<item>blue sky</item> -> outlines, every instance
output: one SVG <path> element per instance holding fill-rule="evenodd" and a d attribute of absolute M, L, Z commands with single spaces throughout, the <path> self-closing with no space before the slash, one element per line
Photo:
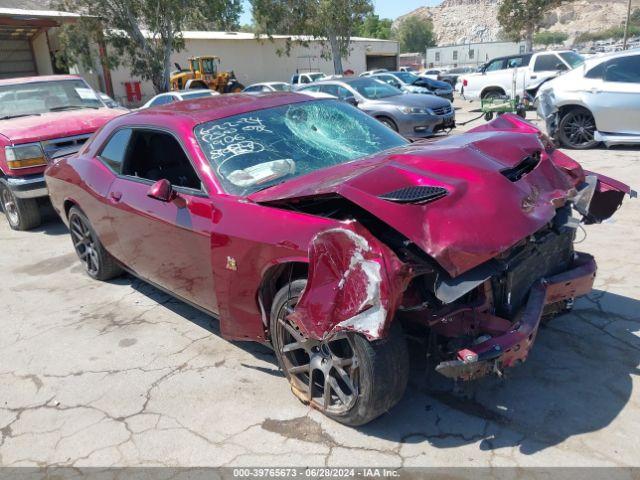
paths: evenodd
<path fill-rule="evenodd" d="M 441 3 L 441 0 L 373 0 L 376 14 L 383 18 L 389 18 L 394 19 L 419 7 L 424 6 L 431 6 Z M 241 24 L 247 24 L 251 23 L 251 15 L 249 2 L 248 0 L 244 0 L 244 12 L 241 18 Z"/>

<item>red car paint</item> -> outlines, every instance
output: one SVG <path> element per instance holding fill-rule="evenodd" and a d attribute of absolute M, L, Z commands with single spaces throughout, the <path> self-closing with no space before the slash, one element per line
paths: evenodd
<path fill-rule="evenodd" d="M 398 312 L 443 332 L 491 332 L 497 337 L 479 345 L 475 362 L 486 348 L 523 349 L 516 359 L 525 359 L 545 305 L 585 293 L 593 282 L 593 271 L 583 269 L 577 259 L 570 265 L 571 279 L 565 286 L 539 287 L 543 299 L 524 309 L 532 320 L 524 323 L 529 343 L 521 345 L 520 323 L 492 315 L 492 300 L 488 280 L 480 284 L 477 302 L 461 307 L 452 303 L 437 310 L 421 307 L 415 279 L 429 271 L 453 280 L 507 253 L 550 224 L 561 207 L 573 200 L 586 179 L 580 166 L 562 153 L 545 147 L 536 128 L 514 116 L 504 116 L 470 133 L 427 144 L 415 144 L 311 173 L 246 197 L 226 195 L 194 138 L 193 128 L 203 122 L 271 107 L 314 100 L 298 94 L 272 94 L 267 96 L 225 95 L 139 111 L 113 120 L 76 156 L 63 159 L 47 168 L 46 176 L 53 205 L 65 221 L 68 208 L 77 204 L 90 220 L 107 251 L 136 274 L 219 317 L 223 337 L 266 341 L 270 294 L 285 265 L 308 265 L 308 284 L 291 316 L 302 332 L 318 340 L 341 330 L 356 330 L 371 339 L 382 338 Z M 208 196 L 181 194 L 166 204 L 148 196 L 149 185 L 116 175 L 95 157 L 116 128 L 137 125 L 161 128 L 175 133 L 199 173 Z M 355 205 L 384 226 L 383 231 L 369 231 L 357 219 L 341 220 L 288 208 L 317 197 L 330 197 Z M 381 199 L 378 195 L 416 184 L 446 188 L 447 195 L 429 204 L 400 204 Z M 400 258 L 382 237 L 390 231 L 415 253 L 413 260 Z M 518 168 L 524 158 L 535 157 L 536 166 L 514 182 L 504 173 Z M 628 187 L 604 180 L 598 184 L 591 207 L 606 188 L 620 195 L 630 192 Z M 621 197 L 602 211 L 593 221 L 608 217 L 620 206 Z M 514 362 L 505 356 L 505 367 Z M 157 186 L 151 196 L 163 190 Z"/>

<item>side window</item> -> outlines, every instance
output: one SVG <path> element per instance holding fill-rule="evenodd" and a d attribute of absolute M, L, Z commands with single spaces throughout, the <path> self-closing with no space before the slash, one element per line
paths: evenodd
<path fill-rule="evenodd" d="M 243 91 L 248 92 L 254 92 L 258 91 L 261 87 L 257 86 L 250 86 L 252 87 L 248 87 Z"/>
<path fill-rule="evenodd" d="M 338 97 L 338 87 L 335 85 L 322 85 L 319 90 L 324 93 Z"/>
<path fill-rule="evenodd" d="M 166 178 L 174 187 L 182 187 L 199 190 L 201 189 L 201 182 L 178 141 L 170 134 L 163 132 L 152 130 L 134 129 L 131 135 L 130 145 L 122 167 L 122 174 L 134 177 L 155 181 Z"/>
<path fill-rule="evenodd" d="M 126 128 L 118 131 L 113 135 L 104 147 L 98 157 L 115 172 L 120 173 L 122 164 L 125 158 L 132 133 L 131 129 Z"/>
<path fill-rule="evenodd" d="M 355 96 L 347 89 L 341 86 L 339 86 L 338 89 L 338 98 L 342 100 L 346 99 L 347 98 Z"/>
<path fill-rule="evenodd" d="M 305 83 L 303 84 L 311 83 L 311 81 L 309 77 L 305 75 L 302 75 L 300 78 L 300 83 Z"/>
<path fill-rule="evenodd" d="M 306 87 L 300 90 L 302 92 L 316 92 L 320 91 L 320 88 L 317 86 L 308 86 L 310 87 Z"/>
<path fill-rule="evenodd" d="M 293 75 L 291 81 L 292 84 L 294 84 L 298 83 L 299 77 L 298 75 Z"/>
<path fill-rule="evenodd" d="M 602 79 L 604 74 L 605 68 L 608 64 L 608 62 L 603 62 L 591 69 L 585 74 L 585 78 L 598 79 Z"/>
<path fill-rule="evenodd" d="M 539 55 L 536 59 L 534 67 L 534 72 L 543 71 L 554 71 L 559 70 L 558 66 L 560 64 L 564 65 L 562 61 L 555 55 L 551 54 L 547 54 L 543 55 Z"/>
<path fill-rule="evenodd" d="M 491 71 L 496 71 L 501 70 L 505 67 L 503 67 L 504 63 L 504 59 L 498 59 L 490 62 L 485 69 L 486 72 Z"/>
<path fill-rule="evenodd" d="M 164 95 L 162 96 L 157 98 L 149 105 L 152 106 L 157 106 L 166 104 L 171 103 L 175 100 L 173 96 L 171 95 Z"/>
<path fill-rule="evenodd" d="M 604 74 L 604 80 L 610 82 L 633 83 L 640 83 L 640 55 L 628 56 L 610 60 L 607 64 Z"/>
<path fill-rule="evenodd" d="M 521 57 L 512 57 L 514 58 L 509 58 L 507 61 L 507 67 L 508 69 L 517 68 L 523 65 L 523 58 Z"/>

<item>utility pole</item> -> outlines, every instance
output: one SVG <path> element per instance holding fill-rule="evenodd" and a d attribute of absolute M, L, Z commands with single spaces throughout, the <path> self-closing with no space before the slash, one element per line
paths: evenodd
<path fill-rule="evenodd" d="M 631 0 L 628 0 L 628 7 L 626 20 L 625 25 L 623 43 L 623 50 L 627 50 L 627 45 L 629 29 L 630 20 L 631 12 Z"/>

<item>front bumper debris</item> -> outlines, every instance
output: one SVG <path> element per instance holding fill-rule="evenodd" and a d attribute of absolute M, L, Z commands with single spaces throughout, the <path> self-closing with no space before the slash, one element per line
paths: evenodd
<path fill-rule="evenodd" d="M 526 359 L 533 345 L 541 319 L 545 311 L 545 306 L 587 294 L 592 288 L 596 271 L 596 262 L 592 256 L 584 253 L 578 253 L 571 269 L 556 275 L 539 280 L 531 289 L 527 303 L 520 313 L 519 318 L 507 332 L 478 344 L 458 351 L 455 360 L 444 361 L 437 365 L 436 371 L 449 378 L 461 380 L 472 380 L 523 363 Z"/>
<path fill-rule="evenodd" d="M 37 198 L 48 196 L 48 191 L 43 174 L 38 174 L 21 177 L 4 177 L 0 178 L 0 182 L 6 187 L 13 192 L 14 196 L 21 199 Z"/>

